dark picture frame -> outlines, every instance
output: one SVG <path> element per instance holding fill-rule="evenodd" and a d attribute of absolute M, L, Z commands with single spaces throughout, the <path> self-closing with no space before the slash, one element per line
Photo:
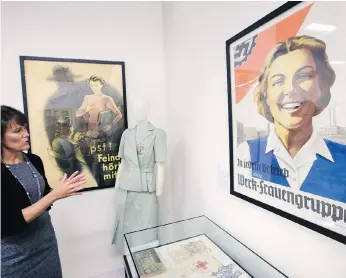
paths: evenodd
<path fill-rule="evenodd" d="M 19 56 L 24 112 L 28 118 L 30 131 L 30 148 L 27 152 L 38 154 L 43 160 L 48 181 L 52 187 L 59 176 L 64 172 L 70 174 L 76 170 L 88 172 L 87 181 L 91 183 L 83 191 L 95 190 L 114 187 L 115 183 L 117 170 L 120 164 L 120 159 L 117 155 L 121 137 L 124 130 L 128 128 L 125 68 L 125 62 L 121 61 L 95 60 L 31 56 Z M 100 95 L 92 99 L 95 89 L 91 87 L 92 83 L 99 87 Z M 82 109 L 83 104 L 91 106 L 90 110 Z M 84 112 L 83 116 L 77 116 L 76 110 Z M 96 111 L 93 115 L 90 111 Z"/>
<path fill-rule="evenodd" d="M 237 191 L 235 186 L 237 173 L 235 161 L 235 155 L 234 146 L 238 143 L 234 141 L 239 139 L 233 134 L 238 127 L 239 126 L 235 126 L 236 113 L 234 108 L 235 102 L 235 94 L 232 82 L 232 67 L 236 68 L 236 64 L 237 62 L 231 52 L 231 48 L 235 46 L 235 42 L 252 32 L 253 35 L 255 32 L 260 27 L 264 25 L 268 26 L 271 21 L 277 18 L 284 13 L 290 12 L 293 8 L 298 8 L 298 5 L 306 3 L 299 1 L 291 1 L 284 4 L 265 16 L 231 38 L 226 41 L 227 74 L 228 97 L 229 127 L 229 143 L 230 165 L 230 194 L 264 209 L 287 219 L 337 241 L 346 245 L 346 237 L 342 234 L 317 224 L 307 219 L 286 211 L 269 203 L 266 203 L 252 196 L 251 197 Z"/>

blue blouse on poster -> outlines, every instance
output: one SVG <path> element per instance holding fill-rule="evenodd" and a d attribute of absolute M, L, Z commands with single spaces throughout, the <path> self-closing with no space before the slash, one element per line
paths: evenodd
<path fill-rule="evenodd" d="M 346 146 L 324 139 L 323 138 L 335 162 L 330 161 L 322 156 L 316 154 L 317 159 L 315 160 L 309 173 L 303 183 L 300 189 L 302 191 L 341 202 L 346 203 Z M 279 168 L 279 164 L 275 156 L 272 151 L 265 153 L 268 139 L 268 136 L 252 140 L 247 141 L 250 149 L 251 161 L 253 163 L 261 163 Z M 289 187 L 289 185 L 285 176 L 278 175 L 274 175 L 260 171 L 260 170 L 253 169 L 251 174 L 255 177 L 261 177 L 261 179 L 284 186 Z"/>

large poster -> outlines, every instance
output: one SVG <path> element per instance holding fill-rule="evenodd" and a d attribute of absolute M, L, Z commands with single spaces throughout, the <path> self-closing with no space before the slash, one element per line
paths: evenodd
<path fill-rule="evenodd" d="M 346 116 L 345 71 L 346 63 L 345 46 L 345 20 L 342 13 L 333 15 L 326 13 L 329 4 L 323 2 L 315 3 L 302 2 L 302 3 L 287 3 L 246 30 L 227 41 L 231 160 L 231 193 L 237 196 L 340 241 L 345 243 L 346 227 Z M 343 10 L 344 4 L 333 3 Z"/>
<path fill-rule="evenodd" d="M 70 59 L 32 57 L 20 56 L 25 111 L 29 119 L 31 151 L 42 158 L 49 184 L 54 188 L 63 173 L 71 174 L 75 171 L 84 172 L 87 177 L 87 189 L 105 188 L 114 186 L 120 160 L 117 156 L 121 135 L 127 126 L 126 115 L 125 75 L 124 62 L 98 61 Z"/>

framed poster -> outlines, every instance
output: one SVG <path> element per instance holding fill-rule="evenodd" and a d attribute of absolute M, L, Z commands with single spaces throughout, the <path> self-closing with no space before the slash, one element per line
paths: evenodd
<path fill-rule="evenodd" d="M 346 45 L 345 32 L 346 20 L 342 12 L 345 7 L 343 3 L 307 2 L 288 2 L 226 42 L 229 109 L 231 194 L 236 196 L 341 242 L 346 244 L 346 111 L 345 79 L 346 63 Z"/>
<path fill-rule="evenodd" d="M 125 72 L 125 66 L 123 62 L 53 58 L 20 56 L 20 60 L 24 105 L 24 109 L 29 121 L 31 149 L 29 151 L 39 155 L 43 160 L 48 181 L 52 188 L 57 183 L 63 173 L 71 174 L 76 171 L 83 171 L 87 178 L 87 190 L 114 187 L 120 160 L 117 156 L 122 133 L 127 128 L 126 107 Z"/>

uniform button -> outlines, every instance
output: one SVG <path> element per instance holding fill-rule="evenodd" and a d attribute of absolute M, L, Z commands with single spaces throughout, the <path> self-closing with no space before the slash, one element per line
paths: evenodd
<path fill-rule="evenodd" d="M 138 167 L 136 170 L 139 171 Z"/>
<path fill-rule="evenodd" d="M 29 193 L 27 192 L 28 197 L 29 195 Z"/>

